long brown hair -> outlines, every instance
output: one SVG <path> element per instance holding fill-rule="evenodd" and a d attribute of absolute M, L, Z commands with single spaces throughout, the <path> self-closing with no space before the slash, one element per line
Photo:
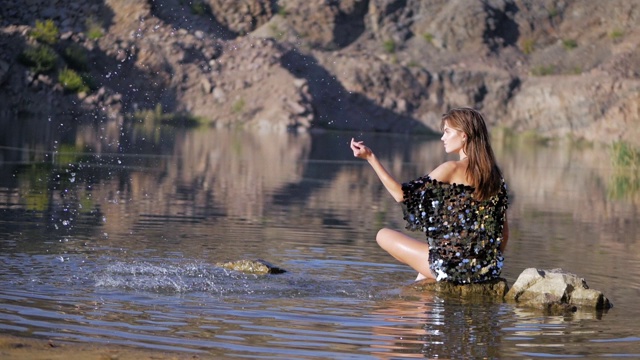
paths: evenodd
<path fill-rule="evenodd" d="M 467 137 L 464 143 L 463 148 L 468 158 L 468 166 L 466 170 L 466 175 L 475 189 L 474 197 L 479 200 L 485 200 L 499 192 L 502 182 L 502 174 L 496 162 L 494 153 L 489 140 L 489 136 L 483 115 L 478 111 L 471 108 L 462 107 L 452 109 L 442 116 L 441 125 L 443 129 L 446 122 L 449 127 L 465 133 Z"/>

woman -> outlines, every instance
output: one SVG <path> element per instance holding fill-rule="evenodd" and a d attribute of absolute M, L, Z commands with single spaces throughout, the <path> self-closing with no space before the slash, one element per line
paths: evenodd
<path fill-rule="evenodd" d="M 444 162 L 427 175 L 401 185 L 385 169 L 371 150 L 363 142 L 352 139 L 350 145 L 355 157 L 367 160 L 385 187 L 396 201 L 403 203 L 407 229 L 424 231 L 428 242 L 420 241 L 394 230 L 383 228 L 377 234 L 376 239 L 379 245 L 397 259 L 418 271 L 417 280 L 428 278 L 451 281 L 457 283 L 474 283 L 497 278 L 500 274 L 503 262 L 503 252 L 508 241 L 509 233 L 506 213 L 508 200 L 506 188 L 501 172 L 496 163 L 483 116 L 480 112 L 470 108 L 455 108 L 443 115 L 441 123 L 443 134 L 442 139 L 446 152 L 458 154 L 459 160 Z"/>

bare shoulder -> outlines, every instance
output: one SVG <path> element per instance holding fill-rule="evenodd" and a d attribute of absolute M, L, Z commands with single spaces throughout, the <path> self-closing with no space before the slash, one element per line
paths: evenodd
<path fill-rule="evenodd" d="M 432 171 L 429 175 L 432 179 L 443 182 L 450 182 L 452 175 L 456 172 L 457 165 L 455 161 L 448 161 L 441 164 Z"/>
<path fill-rule="evenodd" d="M 432 179 L 443 182 L 447 183 L 468 184 L 466 180 L 466 170 L 467 164 L 459 161 L 448 161 L 443 163 L 433 170 L 429 175 Z"/>

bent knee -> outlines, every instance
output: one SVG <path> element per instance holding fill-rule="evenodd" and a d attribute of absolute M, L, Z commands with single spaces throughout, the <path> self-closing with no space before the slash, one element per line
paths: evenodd
<path fill-rule="evenodd" d="M 376 236 L 376 240 L 379 245 L 384 247 L 384 244 L 389 242 L 391 238 L 396 232 L 396 231 L 387 228 L 383 228 L 378 231 Z"/>
<path fill-rule="evenodd" d="M 376 235 L 376 239 L 378 240 L 387 236 L 388 232 L 392 230 L 389 229 L 387 228 L 383 228 L 379 230 Z"/>

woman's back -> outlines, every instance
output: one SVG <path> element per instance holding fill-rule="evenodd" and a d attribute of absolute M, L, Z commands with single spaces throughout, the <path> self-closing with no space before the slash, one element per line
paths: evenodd
<path fill-rule="evenodd" d="M 474 188 L 467 185 L 445 183 L 426 176 L 402 185 L 405 198 L 403 205 L 408 230 L 424 231 L 429 245 L 429 256 L 432 270 L 438 280 L 446 280 L 461 283 L 468 283 L 484 281 L 498 277 L 502 267 L 503 259 L 501 250 L 503 223 L 506 215 L 507 201 L 506 187 L 503 182 L 500 192 L 483 201 L 473 198 Z"/>

